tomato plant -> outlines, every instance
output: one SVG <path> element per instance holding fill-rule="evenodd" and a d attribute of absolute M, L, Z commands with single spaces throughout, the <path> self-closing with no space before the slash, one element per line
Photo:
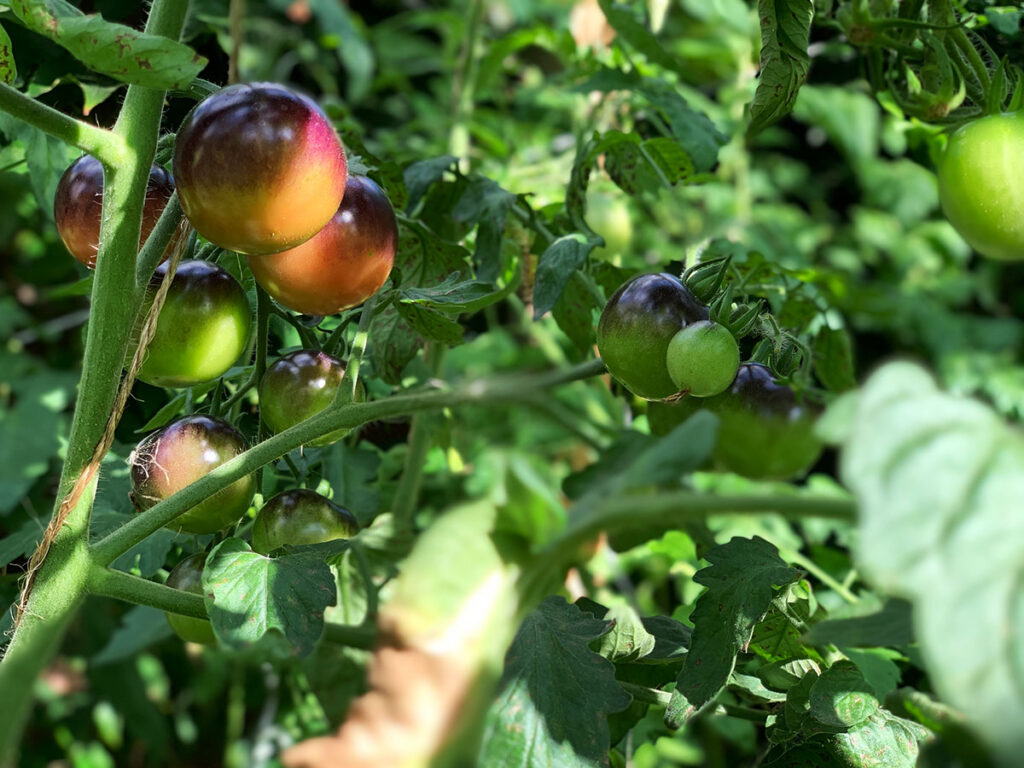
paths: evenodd
<path fill-rule="evenodd" d="M 708 311 L 677 278 L 666 274 L 649 274 L 636 277 L 621 286 L 609 299 L 602 312 L 597 331 L 597 345 L 609 372 L 635 394 L 650 399 L 665 398 L 677 392 L 678 388 L 670 377 L 666 362 L 669 344 L 676 333 L 690 323 L 708 319 Z"/>
<path fill-rule="evenodd" d="M 131 453 L 131 468 L 132 500 L 138 510 L 144 511 L 161 502 L 246 450 L 248 444 L 242 434 L 225 421 L 207 416 L 190 416 L 176 421 L 142 440 Z M 245 476 L 189 509 L 170 524 L 173 529 L 199 534 L 219 531 L 237 522 L 248 508 L 255 490 L 255 482 L 251 476 Z"/>
<path fill-rule="evenodd" d="M 1024 116 L 1018 113 L 986 116 L 968 123 L 953 133 L 938 165 L 938 183 L 943 212 L 964 239 L 978 252 L 993 259 L 1010 260 L 1024 259 L 1024 223 L 1017 213 L 1024 198 L 1020 159 L 1024 150 Z"/>
<path fill-rule="evenodd" d="M 224 88 L 200 103 L 189 113 L 176 135 L 173 166 L 184 212 L 199 233 L 223 248 L 249 254 L 274 252 L 298 245 L 318 233 L 336 211 L 345 189 L 347 166 L 343 146 L 320 107 L 308 97 L 275 83 L 250 83 Z"/>
<path fill-rule="evenodd" d="M 358 522 L 351 513 L 316 492 L 304 489 L 294 489 L 282 492 L 267 500 L 257 515 L 252 528 L 252 546 L 255 552 L 267 554 L 285 545 L 297 546 L 351 538 L 359 531 Z"/>
<path fill-rule="evenodd" d="M 344 196 L 334 216 L 313 238 L 287 251 L 266 255 L 249 256 L 247 260 L 255 278 L 267 293 L 289 309 L 311 315 L 330 315 L 358 305 L 377 292 L 385 283 L 393 266 L 398 235 L 394 211 L 384 191 L 368 177 L 350 176 L 346 182 Z"/>
<path fill-rule="evenodd" d="M 141 380 L 158 386 L 186 387 L 220 377 L 235 363 L 246 349 L 251 335 L 252 310 L 245 292 L 232 274 L 210 262 L 191 260 L 180 264 L 174 274 L 159 314 L 154 335 L 148 345 L 146 356 L 138 375 Z M 154 294 L 167 270 L 166 263 L 157 268 L 151 283 Z"/>
<path fill-rule="evenodd" d="M 66 169 L 58 181 L 53 207 L 53 213 L 58 233 L 65 246 L 75 259 L 89 268 L 95 267 L 100 235 L 100 221 L 103 197 L 103 167 L 97 159 L 89 155 L 83 155 Z M 150 171 L 143 211 L 139 247 L 145 242 L 154 227 L 168 200 L 175 190 L 174 182 L 171 176 L 162 166 L 153 165 Z"/>

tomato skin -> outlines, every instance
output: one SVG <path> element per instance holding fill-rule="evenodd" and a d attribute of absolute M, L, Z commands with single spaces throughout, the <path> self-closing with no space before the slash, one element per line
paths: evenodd
<path fill-rule="evenodd" d="M 259 385 L 260 412 L 264 422 L 271 432 L 276 434 L 309 418 L 332 404 L 345 372 L 345 366 L 341 361 L 319 350 L 299 350 L 285 355 L 268 367 Z M 335 442 L 349 433 L 350 429 L 340 429 L 308 444 L 314 446 L 324 446 Z M 360 401 L 364 399 L 361 383 L 358 388 L 356 400 Z"/>
<path fill-rule="evenodd" d="M 89 155 L 83 155 L 67 168 L 58 182 L 54 200 L 54 217 L 58 232 L 65 246 L 75 259 L 90 269 L 95 268 L 99 241 L 103 194 L 103 168 L 99 161 Z M 170 173 L 160 166 L 154 165 L 150 170 L 143 212 L 139 245 L 140 249 L 155 226 L 169 199 L 175 190 L 175 185 Z M 173 240 L 164 257 L 169 255 Z"/>
<path fill-rule="evenodd" d="M 292 249 L 278 253 L 247 257 L 248 264 L 257 281 L 272 298 L 293 311 L 311 315 L 330 315 L 361 304 L 384 285 L 393 267 L 398 238 L 397 224 L 393 209 L 384 191 L 368 177 L 349 177 L 341 203 L 332 219 L 314 237 Z"/>
<path fill-rule="evenodd" d="M 663 399 L 679 391 L 668 373 L 666 358 L 669 343 L 678 331 L 690 323 L 709 319 L 708 311 L 678 279 L 668 273 L 639 275 L 621 286 L 609 299 L 602 313 L 597 330 L 598 349 L 610 373 L 632 392 L 646 399 Z"/>
<path fill-rule="evenodd" d="M 247 347 L 252 324 L 252 310 L 244 289 L 232 275 L 217 265 L 204 261 L 193 260 L 180 263 L 173 278 L 159 316 L 155 333 L 149 344 L 138 378 L 146 383 L 167 387 L 187 387 L 220 377 L 237 361 Z M 156 269 L 150 285 L 151 293 L 158 288 L 167 268 L 165 263 Z"/>
<path fill-rule="evenodd" d="M 667 354 L 667 365 L 671 378 L 680 391 L 685 391 L 695 397 L 707 397 L 716 395 L 728 389 L 737 374 L 740 360 L 739 348 L 730 331 L 723 325 L 710 321 L 700 321 L 690 324 L 675 334 L 669 344 Z"/>
<path fill-rule="evenodd" d="M 742 363 L 729 390 L 703 402 L 719 417 L 719 430 L 714 455 L 715 462 L 722 468 L 751 479 L 770 480 L 787 480 L 803 474 L 815 463 L 822 450 L 822 443 L 813 432 L 817 413 L 810 407 L 798 402 L 792 389 L 778 382 L 766 366 L 755 363 Z"/>
<path fill-rule="evenodd" d="M 205 416 L 190 416 L 178 420 L 143 439 L 132 453 L 129 461 L 133 503 L 139 511 L 146 510 L 194 482 L 222 464 L 247 450 L 248 444 L 242 434 L 224 420 Z M 236 523 L 246 512 L 255 492 L 254 476 L 247 475 L 191 508 L 168 525 L 170 529 L 196 534 L 214 533 Z"/>
<path fill-rule="evenodd" d="M 347 170 L 344 148 L 328 118 L 312 99 L 275 83 L 251 83 L 228 86 L 199 103 L 186 117 L 176 136 L 173 164 L 183 211 L 198 232 L 217 246 L 245 254 L 272 253 L 298 245 L 315 235 L 335 213 L 344 193 Z"/>
<path fill-rule="evenodd" d="M 296 489 L 279 493 L 267 501 L 256 516 L 252 531 L 252 547 L 254 551 L 265 555 L 285 545 L 297 546 L 350 538 L 358 532 L 359 524 L 353 514 L 316 492 L 305 489 Z"/>
<path fill-rule="evenodd" d="M 172 569 L 166 582 L 166 586 L 196 594 L 202 594 L 202 585 L 201 578 L 207 555 L 203 553 L 196 553 L 185 558 Z M 209 620 L 165 612 L 167 620 L 177 636 L 184 641 L 208 645 L 216 645 L 216 639 Z"/>
<path fill-rule="evenodd" d="M 972 248 L 982 255 L 999 260 L 1024 260 L 1024 180 L 1024 114 L 1013 113 L 986 116 L 965 125 L 950 136 L 948 146 L 938 165 L 938 178 L 940 202 L 947 219 Z"/>

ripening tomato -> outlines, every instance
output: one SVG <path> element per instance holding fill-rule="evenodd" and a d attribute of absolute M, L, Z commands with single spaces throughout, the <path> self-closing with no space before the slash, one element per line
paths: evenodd
<path fill-rule="evenodd" d="M 129 461 L 133 503 L 140 511 L 148 509 L 191 484 L 222 464 L 247 450 L 248 444 L 243 435 L 225 421 L 212 417 L 195 415 L 180 419 L 143 439 L 131 454 Z M 249 474 L 189 509 L 166 527 L 172 529 L 197 534 L 215 533 L 235 523 L 246 513 L 255 491 L 255 479 Z"/>
<path fill-rule="evenodd" d="M 103 196 L 103 168 L 99 161 L 89 155 L 84 155 L 69 166 L 59 180 L 54 200 L 54 217 L 58 233 L 67 249 L 75 259 L 89 268 L 95 267 L 98 250 Z M 169 172 L 155 164 L 150 171 L 143 211 L 139 247 L 143 245 L 155 226 L 175 188 L 174 182 Z"/>
<path fill-rule="evenodd" d="M 983 255 L 1000 260 L 1024 260 L 1024 217 L 1021 213 L 1024 202 L 1024 113 L 1011 113 L 986 116 L 966 124 L 952 135 L 938 166 L 939 195 L 943 211 L 950 222 L 971 247 Z"/>
<path fill-rule="evenodd" d="M 172 569 L 166 582 L 166 586 L 196 594 L 202 594 L 202 574 L 206 559 L 206 553 L 196 553 L 185 558 Z M 209 620 L 165 612 L 166 619 L 175 633 L 184 641 L 210 645 L 217 643 Z"/>
<path fill-rule="evenodd" d="M 252 532 L 252 547 L 255 552 L 266 554 L 285 545 L 297 546 L 350 538 L 358 532 L 359 524 L 353 514 L 316 492 L 305 489 L 296 489 L 280 493 L 268 500 L 260 510 L 254 522 Z"/>
<path fill-rule="evenodd" d="M 183 211 L 196 230 L 219 247 L 247 254 L 272 253 L 296 246 L 317 234 L 337 211 L 345 189 L 347 166 L 344 148 L 328 118 L 313 100 L 284 86 L 271 83 L 248 83 L 226 87 L 199 103 L 185 119 L 176 136 L 173 167 Z"/>
<path fill-rule="evenodd" d="M 323 229 L 311 239 L 292 249 L 278 253 L 246 257 L 256 280 L 270 296 L 289 309 L 309 315 L 328 315 L 359 305 L 381 288 L 390 274 L 394 261 L 398 237 L 396 218 L 392 207 L 384 191 L 368 177 L 350 177 L 346 183 L 344 197 L 336 213 Z"/>

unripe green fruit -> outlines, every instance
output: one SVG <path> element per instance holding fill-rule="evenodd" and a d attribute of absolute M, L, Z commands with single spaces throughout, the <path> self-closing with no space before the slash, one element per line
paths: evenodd
<path fill-rule="evenodd" d="M 355 517 L 348 511 L 316 492 L 304 489 L 296 489 L 277 494 L 266 502 L 255 519 L 252 531 L 252 547 L 255 552 L 266 554 L 285 545 L 298 546 L 350 538 L 358 532 L 359 524 Z"/>
<path fill-rule="evenodd" d="M 669 373 L 678 389 L 696 397 L 710 397 L 725 391 L 735 378 L 740 362 L 739 348 L 732 334 L 726 327 L 711 321 L 698 321 L 682 329 L 673 337 L 668 346 L 666 363 Z"/>
<path fill-rule="evenodd" d="M 197 553 L 184 558 L 171 572 L 166 582 L 166 586 L 196 594 L 202 594 L 202 584 L 201 579 L 206 557 L 206 553 Z M 210 645 L 215 644 L 216 640 L 210 621 L 172 613 L 165 613 L 168 622 L 176 634 L 184 641 Z"/>

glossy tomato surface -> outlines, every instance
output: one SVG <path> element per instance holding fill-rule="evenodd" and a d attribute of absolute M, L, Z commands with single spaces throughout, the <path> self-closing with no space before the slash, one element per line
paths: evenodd
<path fill-rule="evenodd" d="M 678 389 L 695 397 L 709 397 L 725 391 L 732 383 L 738 370 L 740 359 L 738 344 L 727 327 L 711 321 L 699 321 L 690 324 L 675 334 L 668 346 L 666 361 L 670 376 Z"/>
<path fill-rule="evenodd" d="M 185 558 L 172 569 L 166 582 L 166 586 L 196 594 L 202 594 L 202 573 L 206 559 L 206 553 L 196 553 Z M 217 643 L 209 620 L 190 617 L 172 613 L 165 613 L 168 622 L 176 634 L 184 641 L 210 645 Z"/>
<path fill-rule="evenodd" d="M 271 297 L 293 311 L 313 315 L 328 315 L 359 305 L 381 288 L 389 276 L 394 263 L 398 234 L 394 211 L 384 191 L 367 177 L 349 177 L 340 207 L 328 224 L 312 239 L 290 250 L 269 255 L 248 257 L 248 263 L 257 281 Z"/>
<path fill-rule="evenodd" d="M 176 136 L 173 167 L 183 210 L 197 232 L 222 248 L 248 254 L 277 252 L 298 245 L 315 235 L 336 212 L 345 188 L 347 165 L 343 146 L 328 118 L 313 100 L 282 85 L 270 83 L 253 83 L 228 86 L 204 100 L 188 114 Z"/>
<path fill-rule="evenodd" d="M 158 319 L 155 333 L 150 343 L 138 378 L 147 383 L 168 387 L 187 387 L 219 377 L 233 365 L 247 348 L 252 322 L 252 311 L 245 291 L 231 273 L 210 262 L 193 260 L 180 263 L 174 275 Z M 165 264 L 158 267 L 151 281 L 151 296 L 155 293 L 166 271 Z"/>
<path fill-rule="evenodd" d="M 740 365 L 733 383 L 726 392 L 703 401 L 720 419 L 714 459 L 721 468 L 754 479 L 786 480 L 804 474 L 816 461 L 821 454 L 822 444 L 813 431 L 817 415 L 816 409 L 798 401 L 792 389 L 778 381 L 766 366 L 755 363 L 745 363 Z"/>
<path fill-rule="evenodd" d="M 645 274 L 632 279 L 619 288 L 609 299 L 601 315 L 597 330 L 597 342 L 600 354 L 610 373 L 633 393 L 648 399 L 663 399 L 679 391 L 668 372 L 666 360 L 668 345 L 677 332 L 690 323 L 708 319 L 708 311 L 678 279 L 668 274 Z"/>
<path fill-rule="evenodd" d="M 220 465 L 245 451 L 249 446 L 242 434 L 224 420 L 205 416 L 189 416 L 175 422 L 143 439 L 132 453 L 130 460 L 130 474 L 133 502 L 140 511 L 148 509 L 201 478 Z M 234 524 L 246 513 L 255 491 L 255 482 L 252 476 L 245 476 L 191 508 L 169 524 L 168 528 L 196 534 L 214 533 Z"/>
<path fill-rule="evenodd" d="M 84 155 L 67 168 L 59 180 L 54 200 L 54 217 L 58 232 L 65 246 L 74 258 L 89 268 L 95 268 L 99 242 L 103 195 L 103 171 L 101 163 L 90 155 Z M 175 188 L 171 174 L 160 166 L 152 166 L 147 184 L 146 199 L 144 204 L 139 246 L 143 245 L 156 224 Z"/>
<path fill-rule="evenodd" d="M 341 361 L 319 350 L 298 350 L 282 357 L 268 367 L 259 385 L 260 412 L 264 422 L 272 433 L 278 433 L 305 420 L 328 407 L 333 402 L 345 372 L 345 367 Z M 315 446 L 328 445 L 345 436 L 350 430 L 338 430 L 310 443 Z M 360 383 L 356 400 L 364 399 Z"/>
<path fill-rule="evenodd" d="M 974 250 L 990 258 L 1004 260 L 1024 260 L 1024 122 L 1024 115 L 1016 113 L 986 116 L 965 125 L 952 135 L 938 168 L 940 202 L 947 219 Z"/>
<path fill-rule="evenodd" d="M 267 501 L 256 516 L 252 531 L 252 549 L 264 555 L 285 545 L 297 546 L 350 538 L 358 532 L 360 526 L 353 514 L 314 491 L 303 489 L 295 489 L 278 494 Z"/>

